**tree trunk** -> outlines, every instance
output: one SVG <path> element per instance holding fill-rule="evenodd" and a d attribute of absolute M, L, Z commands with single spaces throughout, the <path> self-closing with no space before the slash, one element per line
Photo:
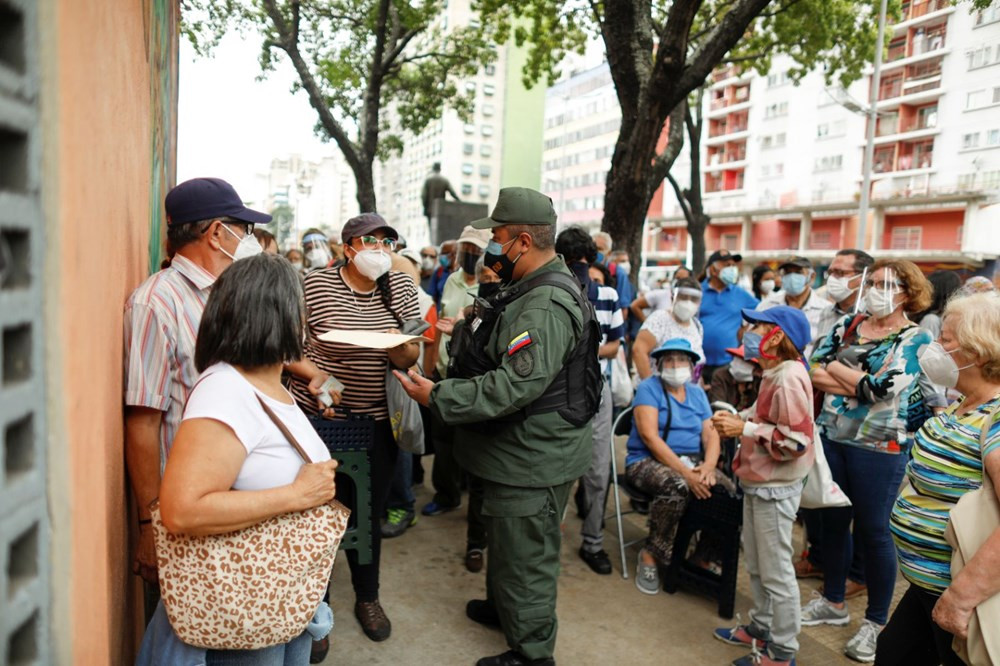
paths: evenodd
<path fill-rule="evenodd" d="M 357 169 L 353 169 L 357 188 L 357 193 L 356 197 L 359 205 L 359 212 L 377 212 L 377 206 L 372 167 L 373 163 L 373 159 L 364 159 Z"/>
<path fill-rule="evenodd" d="M 705 231 L 710 220 L 709 216 L 702 213 L 694 213 L 687 227 L 689 236 L 691 241 L 692 255 L 692 275 L 700 275 L 705 268 L 706 256 L 706 251 Z"/>
<path fill-rule="evenodd" d="M 629 279 L 637 286 L 643 238 L 642 237 L 643 226 L 652 194 L 648 185 L 652 164 L 649 160 L 642 160 L 642 153 L 631 152 L 627 144 L 628 137 L 623 133 L 619 138 L 608 179 L 604 204 L 604 213 L 602 229 L 613 237 L 615 249 L 626 250 L 636 270 L 631 271 Z"/>

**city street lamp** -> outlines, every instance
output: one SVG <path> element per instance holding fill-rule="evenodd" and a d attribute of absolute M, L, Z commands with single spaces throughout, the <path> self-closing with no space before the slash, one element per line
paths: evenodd
<path fill-rule="evenodd" d="M 887 0 L 881 0 L 879 16 L 877 39 L 874 61 L 874 68 L 871 87 L 869 105 L 867 111 L 868 119 L 866 135 L 866 143 L 863 164 L 863 181 L 860 199 L 857 238 L 857 249 L 864 249 L 867 233 L 867 221 L 870 202 L 871 177 L 874 153 L 874 142 L 875 128 L 877 121 L 877 105 L 879 94 L 881 67 L 884 44 L 887 7 Z"/>

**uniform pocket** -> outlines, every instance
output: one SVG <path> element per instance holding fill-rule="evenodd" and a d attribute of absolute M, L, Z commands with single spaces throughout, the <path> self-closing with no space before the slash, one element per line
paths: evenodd
<path fill-rule="evenodd" d="M 541 514 L 547 507 L 549 499 L 545 489 L 525 489 L 519 492 L 512 489 L 495 490 L 489 489 L 484 491 L 483 514 L 492 517 L 527 517 Z"/>

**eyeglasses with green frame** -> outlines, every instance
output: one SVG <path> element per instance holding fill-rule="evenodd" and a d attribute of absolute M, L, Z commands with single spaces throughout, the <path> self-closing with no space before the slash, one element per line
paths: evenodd
<path fill-rule="evenodd" d="M 373 250 L 381 248 L 391 252 L 395 250 L 397 243 L 397 239 L 387 238 L 380 239 L 374 236 L 368 235 L 358 237 L 364 250 Z"/>

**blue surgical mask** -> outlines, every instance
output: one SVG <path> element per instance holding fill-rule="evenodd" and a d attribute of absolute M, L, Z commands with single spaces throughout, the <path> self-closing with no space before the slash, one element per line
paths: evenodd
<path fill-rule="evenodd" d="M 735 266 L 725 266 L 720 272 L 719 277 L 721 281 L 728 285 L 735 285 L 739 278 L 739 269 Z"/>
<path fill-rule="evenodd" d="M 746 331 L 743 336 L 744 360 L 749 361 L 761 358 L 760 347 L 763 337 L 759 334 L 754 333 L 750 331 Z"/>
<path fill-rule="evenodd" d="M 596 259 L 597 263 L 604 264 L 605 262 L 605 257 L 604 253 L 600 252 L 598 252 L 596 256 Z"/>
<path fill-rule="evenodd" d="M 786 294 L 793 297 L 801 295 L 805 290 L 807 286 L 807 279 L 805 274 L 799 273 L 790 273 L 783 276 L 782 287 Z"/>

